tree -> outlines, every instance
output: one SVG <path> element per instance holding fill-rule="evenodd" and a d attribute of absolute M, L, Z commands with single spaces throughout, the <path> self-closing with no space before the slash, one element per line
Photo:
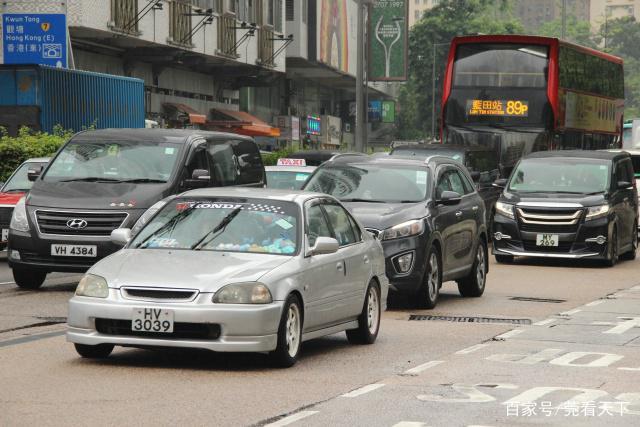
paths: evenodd
<path fill-rule="evenodd" d="M 567 15 L 565 25 L 565 40 L 584 46 L 593 48 L 597 48 L 601 41 L 600 37 L 591 33 L 591 24 L 587 21 L 579 21 L 575 15 Z M 541 26 L 536 35 L 539 35 L 549 37 L 561 38 L 562 34 L 562 18 L 560 17 L 547 22 Z"/>
<path fill-rule="evenodd" d="M 423 137 L 431 134 L 433 113 L 432 102 L 435 96 L 436 121 L 439 115 L 442 86 L 442 78 L 451 39 L 456 36 L 481 33 L 490 34 L 506 34 L 523 33 L 523 28 L 519 21 L 512 17 L 509 0 L 444 0 L 427 12 L 411 30 L 409 38 L 409 79 L 400 97 L 399 136 L 419 135 Z M 434 57 L 436 70 L 435 93 L 432 88 Z M 436 135 L 440 124 L 436 123 Z"/>

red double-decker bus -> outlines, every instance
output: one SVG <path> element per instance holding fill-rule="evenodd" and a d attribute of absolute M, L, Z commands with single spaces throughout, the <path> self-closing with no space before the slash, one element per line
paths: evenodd
<path fill-rule="evenodd" d="M 553 38 L 507 35 L 484 35 L 454 38 L 451 44 L 445 74 L 442 103 L 442 143 L 473 145 L 478 144 L 494 147 L 498 151 L 502 172 L 508 174 L 517 160 L 523 155 L 533 151 L 560 149 L 593 149 L 616 148 L 621 146 L 624 99 L 623 62 L 620 58 Z"/>

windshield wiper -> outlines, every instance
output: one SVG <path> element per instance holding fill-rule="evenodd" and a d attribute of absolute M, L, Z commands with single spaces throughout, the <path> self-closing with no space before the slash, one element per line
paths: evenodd
<path fill-rule="evenodd" d="M 58 181 L 61 182 L 122 182 L 118 179 L 111 178 L 97 177 L 87 177 L 83 178 L 74 178 Z"/>
<path fill-rule="evenodd" d="M 215 227 L 204 235 L 204 236 L 191 246 L 191 250 L 200 250 L 207 245 L 217 237 L 217 233 L 222 230 L 242 211 L 242 207 L 238 207 L 225 216 Z M 205 241 L 206 238 L 213 233 L 213 235 L 211 238 Z"/>
<path fill-rule="evenodd" d="M 146 243 L 152 239 L 164 233 L 168 230 L 173 227 L 181 220 L 189 214 L 194 210 L 195 204 L 182 211 L 169 220 L 169 221 L 157 230 L 138 243 L 135 247 L 135 249 L 146 249 L 146 247 L 141 247 Z"/>
<path fill-rule="evenodd" d="M 121 180 L 118 182 L 125 183 L 165 183 L 168 181 L 158 179 L 142 178 L 137 178 L 135 179 L 129 179 Z"/>
<path fill-rule="evenodd" d="M 350 199 L 342 199 L 339 201 L 344 202 L 359 202 L 378 203 L 387 203 L 387 202 L 382 200 L 368 199 L 356 198 L 352 198 Z"/>

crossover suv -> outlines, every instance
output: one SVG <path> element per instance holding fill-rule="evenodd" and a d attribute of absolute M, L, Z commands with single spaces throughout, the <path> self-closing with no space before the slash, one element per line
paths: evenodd
<path fill-rule="evenodd" d="M 470 176 L 462 164 L 442 156 L 433 156 L 421 161 L 390 157 L 350 157 L 338 158 L 327 162 L 317 169 L 304 186 L 305 190 L 327 193 L 339 199 L 367 229 L 381 240 L 386 260 L 386 270 L 391 290 L 411 294 L 419 307 L 432 308 L 436 306 L 443 281 L 457 280 L 460 293 L 464 296 L 480 296 L 484 291 L 488 271 L 487 254 L 487 235 L 484 203 L 474 187 Z"/>
<path fill-rule="evenodd" d="M 494 238 L 493 252 L 498 262 L 510 262 L 514 256 L 523 256 L 572 259 L 581 258 L 603 260 L 609 267 L 617 263 L 619 256 L 634 260 L 638 243 L 638 203 L 634 173 L 630 156 L 625 152 L 581 151 L 536 152 L 520 160 L 508 182 L 497 182 L 496 185 L 505 185 L 505 190 L 496 204 L 496 213 L 493 226 Z"/>

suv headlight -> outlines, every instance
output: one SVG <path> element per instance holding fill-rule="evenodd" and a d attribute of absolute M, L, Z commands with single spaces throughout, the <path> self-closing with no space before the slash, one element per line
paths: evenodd
<path fill-rule="evenodd" d="M 102 298 L 107 298 L 109 291 L 107 281 L 103 277 L 91 274 L 86 274 L 80 281 L 77 287 L 75 294 L 79 296 Z"/>
<path fill-rule="evenodd" d="M 593 220 L 608 216 L 608 214 L 610 209 L 609 205 L 599 205 L 601 206 L 596 206 L 590 207 L 588 208 L 585 220 Z"/>
<path fill-rule="evenodd" d="M 413 220 L 405 222 L 389 228 L 383 231 L 380 240 L 386 240 L 395 239 L 417 235 L 423 232 L 424 228 L 424 221 L 421 219 L 417 220 Z"/>
<path fill-rule="evenodd" d="M 238 283 L 227 285 L 222 288 L 213 296 L 212 301 L 214 303 L 227 304 L 267 304 L 272 302 L 272 297 L 270 292 L 266 285 L 258 282 L 249 282 L 245 283 Z"/>
<path fill-rule="evenodd" d="M 17 203 L 14 208 L 10 222 L 10 228 L 19 231 L 24 232 L 28 232 L 30 229 L 28 221 L 28 218 L 25 201 L 25 197 L 21 197 Z"/>
<path fill-rule="evenodd" d="M 138 219 L 134 225 L 131 230 L 131 235 L 135 236 L 143 227 L 161 208 L 165 206 L 167 202 L 162 200 L 153 205 L 144 212 L 142 216 Z"/>
<path fill-rule="evenodd" d="M 510 204 L 507 204 L 499 201 L 495 203 L 495 207 L 496 213 L 498 213 L 511 219 L 515 219 L 514 210 L 514 206 Z"/>

